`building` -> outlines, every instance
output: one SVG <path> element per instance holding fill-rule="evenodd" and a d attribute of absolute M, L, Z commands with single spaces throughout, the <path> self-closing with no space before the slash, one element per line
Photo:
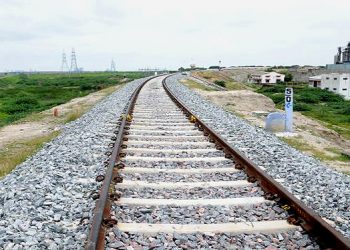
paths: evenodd
<path fill-rule="evenodd" d="M 350 42 L 349 42 L 346 47 L 338 47 L 338 49 L 337 53 L 334 57 L 334 64 L 327 64 L 326 67 L 328 70 L 340 72 L 350 72 Z"/>
<path fill-rule="evenodd" d="M 323 89 L 328 90 L 343 96 L 346 100 L 350 100 L 350 74 L 340 73 L 332 73 L 328 74 L 324 74 L 315 76 L 309 78 L 309 86 L 312 87 L 317 87 Z"/>
<path fill-rule="evenodd" d="M 284 82 L 285 76 L 286 75 L 274 72 L 266 72 L 268 73 L 258 74 L 253 74 L 249 76 L 248 81 L 248 82 L 262 84 L 275 84 L 280 82 Z"/>

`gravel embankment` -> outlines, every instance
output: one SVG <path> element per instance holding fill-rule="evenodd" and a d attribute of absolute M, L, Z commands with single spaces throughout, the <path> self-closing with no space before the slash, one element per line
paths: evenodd
<path fill-rule="evenodd" d="M 146 79 L 140 79 L 128 84 L 99 103 L 92 109 L 77 120 L 64 127 L 62 134 L 52 141 L 48 143 L 36 154 L 28 159 L 0 181 L 0 249 L 83 249 L 89 228 L 89 221 L 92 217 L 92 212 L 95 202 L 90 195 L 99 188 L 99 184 L 94 180 L 97 174 L 104 172 L 103 162 L 108 159 L 105 153 L 111 140 L 113 129 L 133 91 Z"/>
<path fill-rule="evenodd" d="M 306 155 L 284 143 L 271 133 L 259 128 L 252 126 L 242 119 L 205 100 L 197 94 L 178 82 L 183 76 L 176 75 L 167 79 L 167 83 L 171 90 L 201 119 L 205 121 L 232 145 L 244 153 L 258 165 L 264 167 L 269 175 L 275 178 L 283 178 L 284 182 L 281 184 L 322 216 L 335 222 L 337 230 L 350 238 L 350 177 L 346 175 L 339 173 L 331 169 L 312 157 Z"/>

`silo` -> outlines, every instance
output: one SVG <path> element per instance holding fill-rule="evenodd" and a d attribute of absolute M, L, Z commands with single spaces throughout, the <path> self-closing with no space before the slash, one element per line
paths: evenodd
<path fill-rule="evenodd" d="M 343 63 L 350 63 L 350 41 L 347 45 L 347 46 L 344 50 L 342 54 L 343 54 Z"/>

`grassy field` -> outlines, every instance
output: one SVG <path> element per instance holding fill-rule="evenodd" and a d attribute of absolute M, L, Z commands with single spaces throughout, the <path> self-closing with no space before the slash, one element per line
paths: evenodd
<path fill-rule="evenodd" d="M 297 86 L 293 86 L 294 92 L 294 110 L 300 112 L 305 115 L 319 120 L 325 123 L 326 126 L 336 131 L 348 139 L 350 139 L 350 101 L 346 101 L 340 96 L 329 91 L 316 88 L 311 88 L 304 85 L 299 85 Z M 285 85 L 277 85 L 275 86 L 262 86 L 257 92 L 265 95 L 271 98 L 277 106 L 279 108 L 283 109 L 284 103 L 284 97 Z"/>
<path fill-rule="evenodd" d="M 237 82 L 230 78 L 224 75 L 217 71 L 198 71 L 200 72 L 195 72 L 194 75 L 196 75 L 209 81 L 222 87 L 224 87 L 228 90 L 243 90 L 247 89 L 251 90 L 253 87 L 249 84 L 245 84 Z"/>
<path fill-rule="evenodd" d="M 76 97 L 80 97 L 107 87 L 119 84 L 127 79 L 132 80 L 138 78 L 143 77 L 145 73 L 137 72 L 125 72 L 119 73 L 103 72 L 101 73 L 83 73 L 70 75 L 66 74 L 21 74 L 0 78 L 0 127 L 7 125 L 29 115 L 29 114 L 45 110 L 57 105 L 62 104 Z"/>

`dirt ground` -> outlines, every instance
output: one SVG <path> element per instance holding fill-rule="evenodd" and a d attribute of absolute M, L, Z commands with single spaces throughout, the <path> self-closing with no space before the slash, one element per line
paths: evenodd
<path fill-rule="evenodd" d="M 281 138 L 291 145 L 306 153 L 314 156 L 324 162 L 329 166 L 339 171 L 350 174 L 350 162 L 348 157 L 341 154 L 343 153 L 350 154 L 350 141 L 343 138 L 336 132 L 325 127 L 321 122 L 305 116 L 298 112 L 294 112 L 294 128 L 296 135 L 292 137 Z M 205 98 L 247 120 L 252 124 L 262 127 L 264 127 L 265 123 L 266 114 L 272 112 L 277 111 L 282 112 L 281 110 L 277 110 L 272 100 L 265 96 L 249 90 L 240 90 L 220 92 L 211 92 L 196 89 L 196 91 Z"/>
<path fill-rule="evenodd" d="M 120 84 L 88 95 L 87 96 L 73 99 L 67 103 L 60 105 L 48 110 L 30 116 L 15 123 L 15 124 L 6 126 L 0 129 L 0 151 L 5 149 L 7 145 L 28 140 L 39 137 L 45 136 L 52 133 L 54 131 L 58 131 L 63 124 L 77 118 L 99 101 L 120 87 Z M 56 107 L 58 111 L 58 117 L 53 117 L 53 111 Z"/>

